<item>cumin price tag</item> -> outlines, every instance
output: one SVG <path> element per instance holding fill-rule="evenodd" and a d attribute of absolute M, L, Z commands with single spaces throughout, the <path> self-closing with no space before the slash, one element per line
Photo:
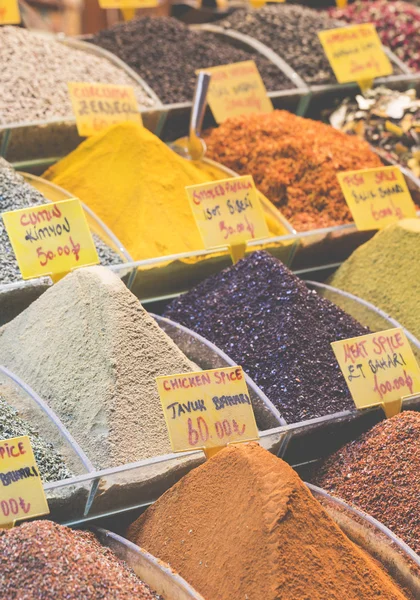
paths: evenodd
<path fill-rule="evenodd" d="M 0 441 L 0 527 L 13 525 L 16 520 L 41 516 L 50 512 L 44 492 L 42 483 L 28 435 Z"/>
<path fill-rule="evenodd" d="M 340 367 L 357 408 L 363 408 L 382 404 L 386 416 L 390 417 L 401 411 L 402 398 L 420 392 L 420 370 L 406 336 L 401 328 L 396 328 L 380 332 L 334 342 L 331 345 Z"/>
<path fill-rule="evenodd" d="M 0 24 L 19 24 L 21 21 L 21 17 L 18 2 L 18 0 L 0 0 Z"/>
<path fill-rule="evenodd" d="M 258 431 L 243 371 L 240 366 L 167 376 L 157 377 L 156 381 L 173 451 L 178 452 L 201 448 L 213 453 L 230 443 L 250 441 L 259 439 Z"/>
<path fill-rule="evenodd" d="M 87 83 L 83 82 L 69 82 L 68 85 L 70 97 L 79 135 L 83 137 L 93 135 L 114 124 L 126 121 L 133 121 L 142 124 L 142 120 L 133 88 L 129 86 Z"/>
<path fill-rule="evenodd" d="M 392 74 L 393 68 L 383 49 L 381 42 L 374 25 L 368 23 L 318 32 L 319 38 L 336 77 L 339 83 L 358 82 L 362 88 L 369 87 L 374 78 Z"/>
<path fill-rule="evenodd" d="M 57 279 L 75 268 L 91 265 L 98 264 L 99 260 L 81 203 L 77 198 L 3 213 L 2 217 L 14 251 L 23 279 L 28 279 L 45 275 L 51 275 Z"/>
<path fill-rule="evenodd" d="M 185 188 L 193 211 L 194 217 L 206 248 L 230 245 L 234 262 L 245 253 L 245 245 L 248 240 L 268 237 L 269 233 L 264 214 L 252 176 L 247 175 L 208 183 L 189 186 Z"/>
<path fill-rule="evenodd" d="M 267 113 L 273 111 L 272 101 L 268 98 L 265 86 L 254 61 L 246 61 L 230 64 L 216 67 L 206 68 L 205 72 L 212 74 L 208 94 L 208 104 L 218 125 L 231 117 L 256 113 Z"/>
<path fill-rule="evenodd" d="M 338 173 L 337 177 L 357 228 L 362 230 L 380 229 L 404 218 L 416 218 L 416 209 L 404 177 L 399 168 L 395 166 L 368 169 Z"/>

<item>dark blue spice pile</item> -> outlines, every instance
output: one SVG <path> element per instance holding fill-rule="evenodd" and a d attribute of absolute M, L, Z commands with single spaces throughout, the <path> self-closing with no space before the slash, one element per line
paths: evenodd
<path fill-rule="evenodd" d="M 311 291 L 278 260 L 264 251 L 253 253 L 233 266 L 209 278 L 170 304 L 165 311 L 165 315 L 202 335 L 224 351 L 245 370 L 279 410 L 288 423 L 297 422 L 352 408 L 354 405 L 329 343 L 367 333 L 367 329 L 333 304 Z"/>

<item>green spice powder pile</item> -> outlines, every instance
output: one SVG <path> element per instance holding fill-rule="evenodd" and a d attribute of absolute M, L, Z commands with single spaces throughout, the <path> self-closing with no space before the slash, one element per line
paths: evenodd
<path fill-rule="evenodd" d="M 406 219 L 379 232 L 369 241 L 358 248 L 333 276 L 330 282 L 332 286 L 342 289 L 370 302 L 384 311 L 397 320 L 416 337 L 420 339 L 420 220 L 414 219 Z"/>

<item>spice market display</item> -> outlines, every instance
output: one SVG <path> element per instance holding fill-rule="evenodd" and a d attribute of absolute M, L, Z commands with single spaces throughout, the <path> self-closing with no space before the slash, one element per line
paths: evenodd
<path fill-rule="evenodd" d="M 418 600 L 420 593 L 420 9 L 418 1 L 293 2 L 149 3 L 136 0 L 30 3 L 5 0 L 0 3 L 0 497 L 0 600 Z"/>

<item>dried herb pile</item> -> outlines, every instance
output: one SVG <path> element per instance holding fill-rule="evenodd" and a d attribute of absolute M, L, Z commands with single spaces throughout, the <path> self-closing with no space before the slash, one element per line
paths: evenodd
<path fill-rule="evenodd" d="M 409 3 L 397 0 L 391 2 L 387 0 L 363 1 L 359 0 L 342 9 L 336 8 L 330 9 L 329 13 L 331 17 L 350 23 L 371 23 L 375 25 L 382 42 L 387 46 L 404 62 L 414 71 L 420 71 L 420 8 Z"/>
<path fill-rule="evenodd" d="M 329 457 L 312 473 L 311 481 L 319 486 L 351 503 L 379 520 L 409 545 L 416 553 L 420 552 L 420 412 L 407 411 L 380 423 L 356 440 L 348 444 Z"/>
<path fill-rule="evenodd" d="M 259 190 L 273 202 L 298 231 L 303 231 L 353 222 L 347 206 L 336 176 L 336 172 L 381 166 L 381 161 L 371 150 L 366 142 L 354 136 L 349 136 L 325 124 L 296 116 L 286 111 L 274 111 L 266 115 L 255 115 L 230 119 L 211 131 L 206 138 L 209 157 L 244 175 L 251 173 Z"/>
<path fill-rule="evenodd" d="M 251 376 L 288 422 L 295 422 L 350 409 L 354 406 L 346 384 L 330 346 L 330 342 L 364 334 L 368 331 L 340 308 L 310 290 L 278 260 L 263 250 L 251 254 L 233 266 L 209 278 L 171 303 L 164 312 L 166 316 L 199 333 L 224 351 Z"/>

